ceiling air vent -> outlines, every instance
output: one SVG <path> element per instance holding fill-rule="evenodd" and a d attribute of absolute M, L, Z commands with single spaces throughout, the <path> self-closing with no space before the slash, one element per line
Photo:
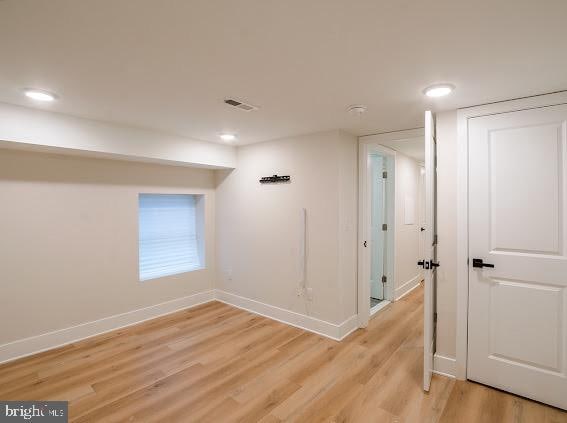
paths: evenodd
<path fill-rule="evenodd" d="M 226 99 L 225 98 L 224 103 L 230 106 L 247 112 L 257 110 L 258 108 L 259 107 L 255 106 L 233 99 Z"/>

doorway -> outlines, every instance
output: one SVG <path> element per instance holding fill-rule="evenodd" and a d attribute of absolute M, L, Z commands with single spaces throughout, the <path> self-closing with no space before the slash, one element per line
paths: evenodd
<path fill-rule="evenodd" d="M 424 343 L 423 389 L 429 391 L 433 370 L 433 357 L 435 352 L 436 300 L 436 269 L 441 264 L 437 261 L 436 210 L 436 174 L 437 170 L 435 120 L 433 113 L 426 111 L 424 117 L 424 128 L 359 137 L 359 242 L 358 309 L 359 327 L 367 327 L 370 315 L 384 300 L 374 302 L 372 288 L 377 295 L 381 294 L 377 277 L 383 272 L 384 289 L 382 294 L 388 301 L 397 301 L 416 288 L 424 286 Z M 379 225 L 382 220 L 388 222 L 383 225 L 381 234 Z M 380 196 L 387 198 L 379 205 Z M 381 177 L 379 171 L 388 168 Z M 386 219 L 381 219 L 385 209 Z"/>
<path fill-rule="evenodd" d="M 393 282 L 394 278 L 394 256 L 395 242 L 394 233 L 391 229 L 395 224 L 395 151 L 376 143 L 370 143 L 360 142 L 359 157 L 359 189 L 361 194 L 359 198 L 359 255 L 358 266 L 359 270 L 358 285 L 358 311 L 359 327 L 366 327 L 370 317 L 385 307 L 393 300 L 394 294 Z"/>
<path fill-rule="evenodd" d="M 359 257 L 358 304 L 359 326 L 365 328 L 369 318 L 385 308 L 389 303 L 399 300 L 414 289 L 419 287 L 424 277 L 424 271 L 416 264 L 422 257 L 424 247 L 419 242 L 423 237 L 421 228 L 425 226 L 423 217 L 424 179 L 423 170 L 425 153 L 424 142 L 424 129 L 417 129 L 359 137 L 359 193 Z"/>
<path fill-rule="evenodd" d="M 387 240 L 386 236 L 387 222 L 387 205 L 388 201 L 387 188 L 387 180 L 388 176 L 387 167 L 388 156 L 381 153 L 371 152 L 368 158 L 371 176 L 370 180 L 371 190 L 371 214 L 370 273 L 370 315 L 373 315 L 389 303 L 385 295 L 387 280 Z"/>

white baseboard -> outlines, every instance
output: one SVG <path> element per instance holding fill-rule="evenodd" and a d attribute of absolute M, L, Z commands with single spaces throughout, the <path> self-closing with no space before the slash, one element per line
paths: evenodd
<path fill-rule="evenodd" d="M 456 376 L 456 359 L 454 358 L 444 356 L 436 354 L 434 356 L 434 373 L 445 376 L 453 378 L 457 377 Z"/>
<path fill-rule="evenodd" d="M 229 305 L 290 325 L 339 341 L 358 328 L 358 316 L 354 315 L 340 324 L 335 324 L 302 314 L 257 301 L 220 290 L 216 290 L 216 299 Z"/>
<path fill-rule="evenodd" d="M 0 363 L 10 361 L 75 342 L 83 339 L 128 326 L 205 303 L 214 300 L 216 291 L 210 290 L 189 296 L 120 314 L 111 316 L 94 321 L 11 342 L 0 346 Z"/>
<path fill-rule="evenodd" d="M 382 300 L 379 304 L 373 307 L 371 307 L 370 312 L 370 316 L 371 318 L 375 316 L 378 312 L 390 304 L 391 304 L 391 301 L 386 300 Z"/>
<path fill-rule="evenodd" d="M 422 275 L 416 275 L 416 276 L 408 281 L 398 288 L 395 289 L 395 293 L 394 295 L 395 301 L 399 300 L 400 299 L 406 295 L 414 289 L 418 287 L 422 279 Z"/>
<path fill-rule="evenodd" d="M 70 327 L 0 345 L 0 364 L 6 362 L 66 345 L 87 338 L 139 323 L 215 300 L 303 329 L 339 341 L 343 339 L 358 328 L 358 316 L 354 315 L 340 324 L 335 324 L 312 317 L 219 290 L 211 290 L 204 292 L 143 308 Z"/>
<path fill-rule="evenodd" d="M 358 315 L 354 315 L 339 325 L 339 340 L 343 340 L 345 338 L 357 329 L 359 328 L 358 321 Z"/>

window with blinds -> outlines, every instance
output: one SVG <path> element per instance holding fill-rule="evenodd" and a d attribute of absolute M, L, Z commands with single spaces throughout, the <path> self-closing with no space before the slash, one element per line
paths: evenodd
<path fill-rule="evenodd" d="M 139 279 L 142 281 L 196 270 L 203 267 L 199 236 L 202 232 L 198 226 L 199 220 L 197 214 L 197 196 L 193 195 L 161 194 L 139 194 Z"/>

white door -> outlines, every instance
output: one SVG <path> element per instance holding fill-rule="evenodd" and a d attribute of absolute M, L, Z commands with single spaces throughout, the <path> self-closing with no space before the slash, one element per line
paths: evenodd
<path fill-rule="evenodd" d="M 371 166 L 371 246 L 371 257 L 370 288 L 371 306 L 373 300 L 384 300 L 384 286 L 382 279 L 385 274 L 385 256 L 386 238 L 383 226 L 386 222 L 385 206 L 386 196 L 384 173 L 386 168 L 384 157 L 377 154 L 370 154 Z"/>
<path fill-rule="evenodd" d="M 425 168 L 422 166 L 420 166 L 419 185 L 419 203 L 418 207 L 419 211 L 418 225 L 419 237 L 419 252 L 418 256 L 421 258 L 425 257 L 425 234 L 427 223 L 426 224 L 425 205 L 426 201 L 425 200 Z M 421 280 L 424 276 L 424 271 L 422 268 L 420 272 Z"/>
<path fill-rule="evenodd" d="M 424 290 L 424 390 L 429 391 L 433 369 L 433 358 L 435 351 L 435 321 L 436 269 L 438 265 L 436 253 L 436 152 L 435 126 L 434 117 L 432 113 L 428 111 L 425 114 L 425 215 L 426 225 L 425 229 L 424 268 L 425 289 Z"/>
<path fill-rule="evenodd" d="M 468 378 L 489 385 L 562 408 L 567 409 L 567 114 L 567 104 L 469 119 L 469 255 Z"/>

